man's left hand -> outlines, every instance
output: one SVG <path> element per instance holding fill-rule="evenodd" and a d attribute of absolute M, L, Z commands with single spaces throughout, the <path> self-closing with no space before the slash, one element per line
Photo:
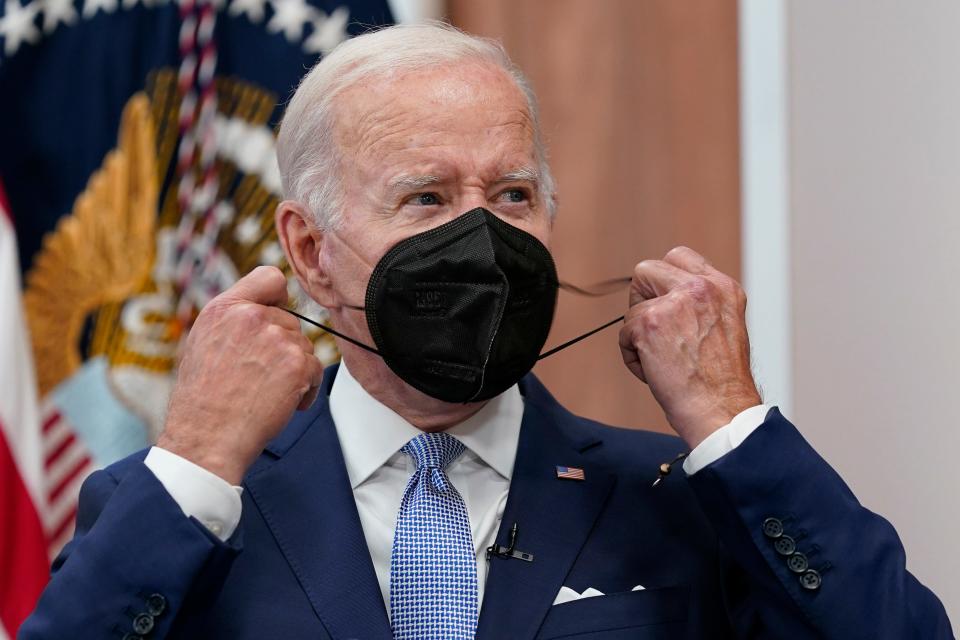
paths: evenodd
<path fill-rule="evenodd" d="M 630 292 L 630 305 L 619 339 L 624 362 L 637 377 L 648 384 L 671 425 L 692 449 L 742 411 L 761 402 L 751 371 L 749 342 L 745 323 L 746 295 L 737 281 L 713 268 L 701 255 L 685 246 L 672 249 L 662 260 L 647 260 L 635 266 Z"/>

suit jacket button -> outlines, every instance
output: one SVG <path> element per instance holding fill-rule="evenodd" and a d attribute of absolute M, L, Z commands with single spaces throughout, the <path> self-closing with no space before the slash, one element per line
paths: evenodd
<path fill-rule="evenodd" d="M 792 572 L 800 574 L 804 573 L 809 567 L 808 561 L 806 557 L 803 553 L 797 552 L 790 556 L 787 561 L 787 566 Z"/>
<path fill-rule="evenodd" d="M 796 542 L 789 536 L 784 535 L 776 539 L 774 546 L 775 550 L 781 555 L 788 556 L 792 554 L 796 551 Z"/>
<path fill-rule="evenodd" d="M 769 517 L 763 521 L 763 534 L 769 538 L 778 538 L 782 535 L 784 530 L 782 522 L 778 518 Z"/>
<path fill-rule="evenodd" d="M 799 578 L 800 583 L 803 588 L 809 590 L 817 590 L 821 586 L 822 580 L 820 574 L 816 570 L 810 569 L 801 575 Z"/>
<path fill-rule="evenodd" d="M 154 617 L 161 615 L 165 611 L 167 602 L 163 595 L 155 593 L 151 595 L 147 598 L 147 612 Z"/>
<path fill-rule="evenodd" d="M 154 617 L 147 613 L 140 613 L 133 619 L 133 631 L 140 635 L 145 635 L 150 633 L 154 627 Z"/>

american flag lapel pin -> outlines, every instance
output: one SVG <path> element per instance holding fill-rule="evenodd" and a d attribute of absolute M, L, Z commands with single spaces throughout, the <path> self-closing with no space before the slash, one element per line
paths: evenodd
<path fill-rule="evenodd" d="M 565 479 L 581 481 L 585 480 L 584 470 L 580 468 L 563 466 L 558 465 L 556 468 L 556 474 L 558 479 Z"/>

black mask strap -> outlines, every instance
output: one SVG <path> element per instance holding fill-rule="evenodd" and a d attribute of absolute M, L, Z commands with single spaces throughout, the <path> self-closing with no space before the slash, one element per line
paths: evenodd
<path fill-rule="evenodd" d="M 563 281 L 559 281 L 559 288 L 568 292 L 587 297 L 601 297 L 613 293 L 629 284 L 633 280 L 629 277 L 620 277 L 599 282 L 586 287 L 580 287 Z M 538 356 L 538 361 L 550 356 L 598 332 L 624 320 L 625 316 L 620 317 L 604 324 L 545 352 Z"/>
<path fill-rule="evenodd" d="M 617 318 L 566 342 L 538 356 L 538 361 L 550 356 L 598 332 L 624 320 L 626 316 L 621 316 Z"/>
<path fill-rule="evenodd" d="M 328 333 L 341 338 L 357 346 L 377 355 L 381 355 L 376 349 L 365 344 L 357 340 L 337 331 L 330 327 L 322 324 L 300 314 L 290 309 L 283 307 L 279 308 L 303 321 L 308 323 Z"/>
<path fill-rule="evenodd" d="M 580 287 L 567 282 L 561 281 L 558 284 L 559 288 L 565 291 L 579 295 L 589 297 L 602 297 L 620 290 L 631 282 L 631 277 L 623 277 L 606 280 L 593 284 L 588 287 Z"/>

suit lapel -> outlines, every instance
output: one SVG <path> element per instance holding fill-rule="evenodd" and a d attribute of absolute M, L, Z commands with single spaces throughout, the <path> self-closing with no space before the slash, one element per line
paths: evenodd
<path fill-rule="evenodd" d="M 333 638 L 393 638 L 381 594 L 360 522 L 339 443 L 330 413 L 327 397 L 336 371 L 335 367 L 327 370 L 319 399 L 310 410 L 297 416 L 278 438 L 269 445 L 266 452 L 247 476 L 245 485 L 324 626 Z"/>
<path fill-rule="evenodd" d="M 598 439 L 567 432 L 563 423 L 574 421 L 571 415 L 564 412 L 532 376 L 525 380 L 526 401 L 517 454 L 507 505 L 497 538 L 498 544 L 507 545 L 509 528 L 516 522 L 518 526 L 516 549 L 534 554 L 533 562 L 491 557 L 477 634 L 477 638 L 531 638 L 535 635 L 606 501 L 615 479 L 611 473 L 591 463 L 583 451 L 599 443 Z M 584 481 L 557 479 L 556 465 L 581 468 L 586 472 Z"/>

